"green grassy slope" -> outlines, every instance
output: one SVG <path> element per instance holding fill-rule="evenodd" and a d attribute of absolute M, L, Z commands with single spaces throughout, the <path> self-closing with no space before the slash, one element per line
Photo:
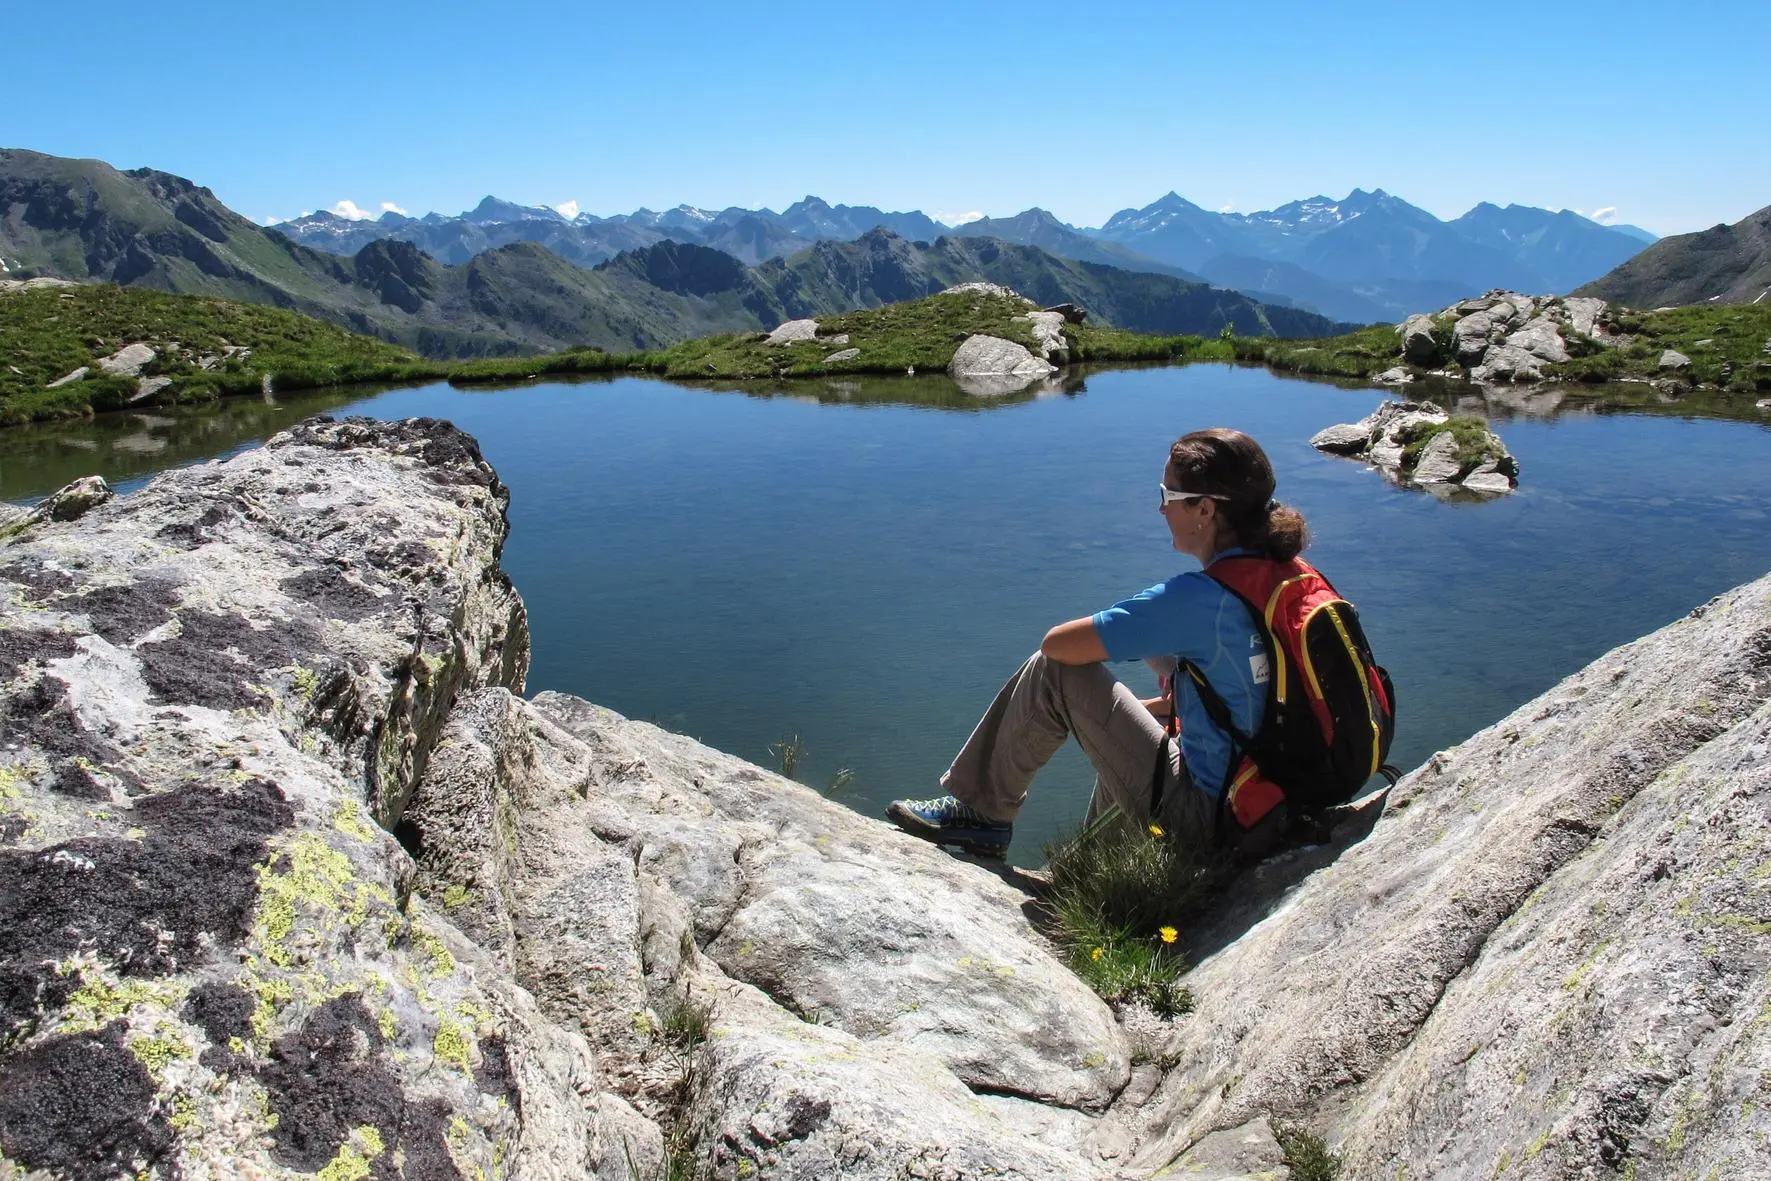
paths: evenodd
<path fill-rule="evenodd" d="M 160 355 L 142 373 L 173 378 L 162 400 L 186 400 L 259 390 L 266 375 L 281 389 L 420 375 L 425 367 L 412 352 L 288 310 L 97 284 L 0 295 L 0 352 L 8 362 L 0 368 L 0 423 L 72 416 L 123 406 L 138 388 L 135 379 L 93 374 L 55 390 L 47 384 L 130 343 L 147 343 Z M 210 369 L 198 364 L 203 358 L 215 358 Z M 250 351 L 228 355 L 229 346 Z"/>
<path fill-rule="evenodd" d="M 1577 382 L 1648 380 L 1663 376 L 1658 364 L 1663 351 L 1674 349 L 1692 360 L 1686 379 L 1697 385 L 1741 395 L 1771 390 L 1771 303 L 1756 305 L 1708 304 L 1649 312 L 1622 311 L 1614 327 L 1633 338 L 1629 344 L 1612 347 L 1588 346 L 1566 362 L 1546 367 L 1549 376 Z M 1266 364 L 1283 371 L 1326 376 L 1369 377 L 1402 363 L 1399 334 L 1394 326 L 1381 325 L 1338 336 L 1312 340 L 1237 339 L 1232 347 L 1235 359 Z M 1448 337 L 1450 319 L 1440 326 L 1440 337 Z"/>

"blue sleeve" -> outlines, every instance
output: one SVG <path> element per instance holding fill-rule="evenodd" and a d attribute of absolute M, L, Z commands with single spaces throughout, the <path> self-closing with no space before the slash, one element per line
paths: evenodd
<path fill-rule="evenodd" d="M 1190 571 L 1158 584 L 1093 615 L 1091 619 L 1111 662 L 1130 661 L 1156 656 L 1214 652 L 1218 646 L 1218 614 L 1225 596 L 1221 587 L 1204 574 Z"/>

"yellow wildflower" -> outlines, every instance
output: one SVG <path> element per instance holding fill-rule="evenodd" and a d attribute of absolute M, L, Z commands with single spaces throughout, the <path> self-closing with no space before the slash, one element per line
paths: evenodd
<path fill-rule="evenodd" d="M 1098 961 L 1103 957 L 1104 951 L 1103 947 L 1097 946 L 1091 951 L 1091 960 Z"/>
<path fill-rule="evenodd" d="M 1164 926 L 1159 929 L 1159 934 L 1163 943 L 1168 944 L 1172 944 L 1178 939 L 1178 932 L 1176 928 L 1172 926 Z"/>
<path fill-rule="evenodd" d="M 1161 826 L 1155 823 L 1151 823 L 1148 827 L 1150 834 L 1155 837 L 1161 837 L 1165 834 Z"/>

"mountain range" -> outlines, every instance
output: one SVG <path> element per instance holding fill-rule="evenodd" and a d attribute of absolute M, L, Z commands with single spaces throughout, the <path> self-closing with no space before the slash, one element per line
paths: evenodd
<path fill-rule="evenodd" d="M 1771 205 L 1749 215 L 1733 225 L 1721 224 L 1699 232 L 1662 239 L 1605 276 L 1580 288 L 1575 294 L 1590 295 L 1641 308 L 1712 302 L 1738 303 L 1771 300 Z"/>
<path fill-rule="evenodd" d="M 919 212 L 886 212 L 870 206 L 833 206 L 811 195 L 784 210 L 728 208 L 717 213 L 685 205 L 660 214 L 646 209 L 603 219 L 583 212 L 571 218 L 545 206 L 523 206 L 488 196 L 473 210 L 453 216 L 385 214 L 376 220 L 351 220 L 326 211 L 279 224 L 274 228 L 300 244 L 347 255 L 380 238 L 409 241 L 443 262 L 462 263 L 487 249 L 520 241 L 536 242 L 569 261 L 592 266 L 626 250 L 670 240 L 720 249 L 749 264 L 788 256 L 819 240 L 850 241 L 878 225 L 912 241 L 933 241 L 941 236 L 986 237 L 1039 248 L 1061 257 L 1230 287 L 1267 303 L 1294 306 L 1351 322 L 1396 321 L 1415 311 L 1434 311 L 1473 293 L 1496 287 L 1559 294 L 1602 276 L 1655 239 L 1640 228 L 1605 226 L 1572 212 L 1484 203 L 1448 222 L 1386 192 L 1356 190 L 1338 201 L 1322 195 L 1250 214 L 1207 211 L 1172 192 L 1143 209 L 1124 209 L 1099 228 L 1077 228 L 1040 209 L 948 227 Z"/>
<path fill-rule="evenodd" d="M 230 211 L 207 188 L 152 168 L 121 171 L 99 161 L 61 158 L 22 150 L 0 150 L 0 273 L 110 282 L 291 308 L 439 357 L 511 354 L 585 345 L 621 350 L 653 347 L 708 333 L 758 330 L 794 318 L 830 314 L 929 294 L 960 282 L 981 280 L 1009 285 L 1044 303 L 1076 303 L 1101 320 L 1138 332 L 1214 334 L 1228 323 L 1243 333 L 1300 337 L 1330 334 L 1347 325 L 1178 277 L 1071 259 L 993 238 L 936 235 L 936 241 L 912 240 L 878 224 L 848 242 L 824 238 L 755 265 L 713 247 L 658 237 L 589 268 L 553 250 L 544 234 L 573 225 L 570 218 L 528 216 L 521 208 L 487 200 L 475 212 L 482 220 L 436 219 L 483 228 L 517 223 L 534 234 L 475 251 L 456 264 L 439 261 L 413 242 L 377 237 L 347 256 L 312 248 Z M 801 201 L 795 214 L 833 234 L 879 212 Z M 651 233 L 703 222 L 694 212 L 676 210 L 615 223 Z M 748 218 L 732 217 L 723 224 L 742 228 Z"/>

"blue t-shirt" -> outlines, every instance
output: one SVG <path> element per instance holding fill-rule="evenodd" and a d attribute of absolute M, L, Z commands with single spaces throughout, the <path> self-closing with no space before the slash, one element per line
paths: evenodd
<path fill-rule="evenodd" d="M 1091 619 L 1111 661 L 1131 661 L 1154 657 L 1176 657 L 1196 663 L 1225 702 L 1235 725 L 1244 734 L 1254 734 L 1263 718 L 1270 667 L 1261 629 L 1243 602 L 1201 570 L 1178 575 L 1093 615 Z M 1175 676 L 1176 698 L 1181 726 L 1180 751 L 1195 785 L 1213 798 L 1220 798 L 1231 752 L 1231 738 L 1212 723 L 1185 673 Z M 1230 550 L 1219 557 L 1248 551 Z"/>

